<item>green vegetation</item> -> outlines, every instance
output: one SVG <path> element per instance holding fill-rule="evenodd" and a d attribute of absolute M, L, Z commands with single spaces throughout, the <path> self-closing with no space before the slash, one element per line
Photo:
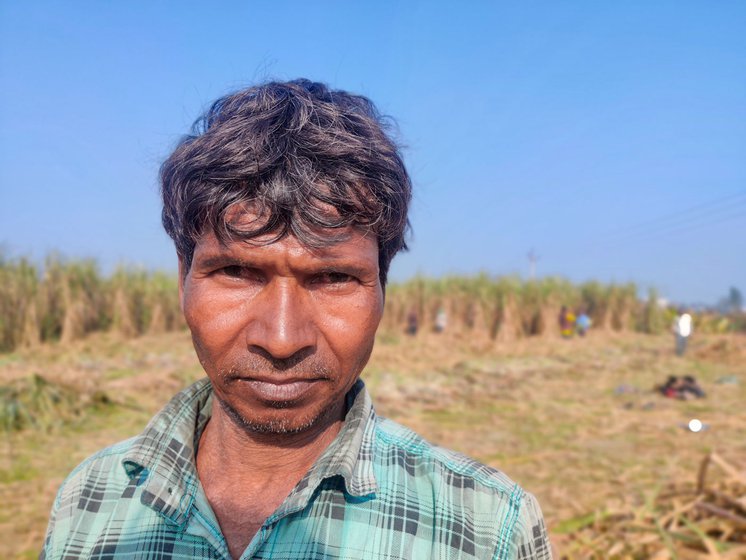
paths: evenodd
<path fill-rule="evenodd" d="M 31 376 L 17 380 L 9 384 L 0 385 L 0 430 L 7 432 L 32 428 L 46 430 L 60 427 L 81 416 L 85 409 L 102 410 L 114 404 L 105 392 L 95 390 L 90 394 L 81 394 L 80 391 L 60 383 L 50 381 L 33 372 Z"/>

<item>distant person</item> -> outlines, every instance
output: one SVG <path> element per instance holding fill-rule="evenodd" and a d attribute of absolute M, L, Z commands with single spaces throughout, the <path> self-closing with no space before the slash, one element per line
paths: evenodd
<path fill-rule="evenodd" d="M 677 376 L 669 376 L 664 384 L 658 387 L 659 392 L 664 396 L 670 398 L 678 398 L 678 395 L 680 382 Z"/>
<path fill-rule="evenodd" d="M 503 473 L 457 453 L 434 446 L 406 428 L 377 415 L 360 375 L 369 359 L 383 312 L 387 273 L 392 258 L 404 248 L 411 184 L 398 148 L 386 132 L 386 122 L 368 99 L 306 80 L 269 83 L 239 91 L 216 101 L 160 168 L 164 227 L 175 243 L 179 264 L 179 297 L 196 352 L 207 377 L 176 395 L 138 436 L 105 449 L 82 463 L 63 483 L 53 507 L 41 558 L 158 559 L 436 559 L 549 559 L 552 553 L 538 502 Z"/>
<path fill-rule="evenodd" d="M 692 318 L 690 314 L 682 310 L 680 313 L 674 320 L 672 328 L 675 338 L 675 352 L 677 356 L 682 356 L 685 354 L 687 347 L 687 342 L 692 333 Z"/>
<path fill-rule="evenodd" d="M 407 318 L 406 334 L 413 336 L 417 334 L 419 323 L 417 312 L 413 309 L 408 313 Z"/>
<path fill-rule="evenodd" d="M 440 307 L 438 310 L 435 318 L 434 329 L 436 333 L 441 333 L 445 331 L 447 326 L 448 319 L 447 318 L 447 314 L 444 308 Z"/>
<path fill-rule="evenodd" d="M 684 399 L 700 398 L 704 398 L 706 395 L 704 391 L 693 376 L 688 375 L 683 377 L 682 383 L 680 385 L 679 389 Z"/>
<path fill-rule="evenodd" d="M 562 306 L 558 319 L 561 336 L 567 339 L 572 338 L 575 330 L 575 324 L 576 318 L 573 312 L 566 306 Z"/>
<path fill-rule="evenodd" d="M 702 398 L 706 396 L 704 391 L 693 376 L 687 375 L 680 379 L 676 376 L 669 376 L 665 384 L 657 388 L 663 396 L 680 400 L 688 400 Z"/>
<path fill-rule="evenodd" d="M 575 322 L 577 334 L 582 337 L 586 335 L 587 332 L 591 326 L 592 322 L 590 318 L 586 313 L 584 309 L 581 308 L 578 313 L 577 318 Z"/>

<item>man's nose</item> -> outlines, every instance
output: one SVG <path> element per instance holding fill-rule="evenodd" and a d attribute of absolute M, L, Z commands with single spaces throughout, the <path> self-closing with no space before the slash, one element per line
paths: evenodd
<path fill-rule="evenodd" d="M 316 329 L 304 288 L 293 279 L 276 278 L 271 280 L 251 302 L 251 320 L 246 328 L 247 346 L 261 349 L 275 359 L 281 360 L 290 358 L 301 352 L 307 352 L 316 346 Z"/>

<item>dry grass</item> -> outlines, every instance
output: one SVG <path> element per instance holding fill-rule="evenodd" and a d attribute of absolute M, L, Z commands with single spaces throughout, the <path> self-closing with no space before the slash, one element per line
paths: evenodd
<path fill-rule="evenodd" d="M 571 536 L 571 545 L 565 547 L 565 554 L 589 556 L 595 553 L 599 557 L 636 558 L 702 558 L 727 560 L 746 557 L 746 473 L 740 472 L 716 453 L 709 453 L 702 461 L 697 479 L 672 482 L 650 495 L 644 504 L 616 509 L 609 509 L 566 521 L 563 525 Z"/>
<path fill-rule="evenodd" d="M 740 473 L 746 465 L 746 335 L 708 335 L 693 340 L 686 358 L 675 358 L 671 338 L 630 333 L 593 333 L 586 339 L 527 338 L 504 344 L 460 334 L 425 334 L 412 339 L 392 331 L 381 335 L 365 375 L 379 413 L 410 426 L 434 442 L 458 450 L 501 469 L 539 497 L 557 549 L 567 558 L 647 558 L 658 552 L 658 558 L 727 558 L 727 544 L 707 535 L 715 551 L 685 551 L 684 542 L 668 535 L 668 525 L 654 521 L 671 514 L 661 500 L 667 490 L 695 485 L 702 458 L 713 452 Z M 139 432 L 152 414 L 180 388 L 201 375 L 186 332 L 174 332 L 126 340 L 100 334 L 65 345 L 47 345 L 0 356 L 0 384 L 7 386 L 41 375 L 47 382 L 88 396 L 102 390 L 113 402 L 105 407 L 86 407 L 62 424 L 3 433 L 0 463 L 0 558 L 34 557 L 38 552 L 55 490 L 74 464 L 101 447 Z M 656 395 L 652 387 L 670 375 L 696 375 L 709 395 L 701 401 L 673 401 Z M 645 552 L 631 541 L 640 536 L 611 522 L 647 523 Z M 711 466 L 711 488 L 720 493 L 736 491 L 729 480 L 722 481 Z M 685 430 L 687 420 L 699 417 L 709 428 L 697 434 Z M 699 538 L 677 512 L 677 532 L 682 526 Z M 680 494 L 674 512 L 686 505 L 687 495 Z M 633 548 L 616 545 L 626 539 Z M 699 518 L 686 518 L 698 528 Z M 741 383 L 716 383 L 724 378 Z"/>

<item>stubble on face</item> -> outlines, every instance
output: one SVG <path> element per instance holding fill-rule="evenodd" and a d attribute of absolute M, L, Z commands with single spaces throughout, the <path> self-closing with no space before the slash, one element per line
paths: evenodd
<path fill-rule="evenodd" d="M 286 359 L 277 359 L 270 356 L 262 356 L 250 354 L 229 367 L 217 371 L 222 386 L 229 390 L 231 385 L 244 382 L 240 380 L 268 374 L 277 378 L 311 378 L 320 383 L 331 383 L 342 376 L 324 361 L 315 356 L 296 355 Z M 215 396 L 221 408 L 236 426 L 249 435 L 256 434 L 268 434 L 287 435 L 303 433 L 319 425 L 323 425 L 339 412 L 348 388 L 345 388 L 345 393 L 338 396 L 333 402 L 321 403 L 326 405 L 307 411 L 303 415 L 293 416 L 282 414 L 275 417 L 271 414 L 263 416 L 257 414 L 243 413 L 227 399 L 216 393 Z M 269 401 L 261 403 L 272 411 L 290 410 L 299 403 L 291 400 Z M 359 376 L 352 381 L 353 386 Z"/>
<path fill-rule="evenodd" d="M 261 434 L 265 435 L 269 434 L 276 435 L 290 435 L 299 434 L 308 431 L 331 415 L 334 409 L 329 407 L 325 408 L 317 415 L 308 417 L 299 422 L 287 418 L 269 419 L 262 421 L 252 419 L 242 414 L 228 402 L 218 398 L 218 401 L 222 409 L 236 426 L 248 435 Z"/>

